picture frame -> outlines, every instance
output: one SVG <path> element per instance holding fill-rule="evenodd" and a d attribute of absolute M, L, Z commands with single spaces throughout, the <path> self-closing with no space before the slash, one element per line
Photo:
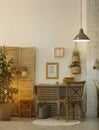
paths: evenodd
<path fill-rule="evenodd" d="M 58 79 L 59 77 L 59 63 L 49 62 L 50 63 L 46 63 L 46 79 Z"/>
<path fill-rule="evenodd" d="M 55 47 L 54 50 L 54 57 L 64 57 L 64 48 L 59 47 Z"/>

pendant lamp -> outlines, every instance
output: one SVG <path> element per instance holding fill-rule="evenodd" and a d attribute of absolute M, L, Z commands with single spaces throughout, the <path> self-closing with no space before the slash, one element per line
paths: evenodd
<path fill-rule="evenodd" d="M 85 34 L 83 29 L 82 26 L 82 0 L 81 1 L 81 27 L 79 33 L 74 37 L 73 42 L 89 42 L 90 41 L 89 37 Z"/>

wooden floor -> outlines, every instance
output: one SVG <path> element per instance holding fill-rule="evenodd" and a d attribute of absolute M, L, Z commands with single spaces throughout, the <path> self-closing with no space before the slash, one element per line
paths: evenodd
<path fill-rule="evenodd" d="M 68 126 L 48 126 L 50 127 L 46 126 L 42 126 L 34 125 L 32 121 L 34 120 L 31 118 L 16 118 L 18 119 L 13 119 L 10 121 L 0 121 L 0 130 L 99 130 L 99 120 L 98 118 L 96 119 L 97 118 L 93 119 L 86 119 L 79 124 L 78 125 Z"/>

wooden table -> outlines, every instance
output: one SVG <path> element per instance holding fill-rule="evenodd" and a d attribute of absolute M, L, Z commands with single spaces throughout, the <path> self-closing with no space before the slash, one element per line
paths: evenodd
<path fill-rule="evenodd" d="M 66 96 L 66 85 L 64 84 L 59 85 L 51 84 L 39 84 L 41 85 L 37 85 L 35 86 L 36 102 L 36 111 L 38 115 L 38 111 L 37 104 L 41 102 L 45 102 L 49 104 L 51 107 L 51 116 L 54 117 L 52 116 L 56 116 L 58 115 L 59 103 L 59 99 L 64 99 Z M 72 107 L 69 107 L 69 114 L 72 118 L 72 114 L 73 112 Z M 66 109 L 64 106 L 62 109 L 62 115 L 66 115 Z M 78 108 L 76 108 L 76 111 L 78 113 L 74 115 L 79 116 Z"/>
<path fill-rule="evenodd" d="M 41 85 L 36 85 L 35 88 L 36 100 L 36 104 L 40 103 L 41 102 L 47 102 L 50 106 L 51 104 L 51 116 L 54 117 L 52 116 L 57 116 L 58 108 L 58 102 L 59 98 L 65 98 L 66 92 L 66 86 L 65 85 L 61 85 L 49 84 L 39 84 Z M 36 113 L 37 111 L 37 105 L 36 107 Z"/>

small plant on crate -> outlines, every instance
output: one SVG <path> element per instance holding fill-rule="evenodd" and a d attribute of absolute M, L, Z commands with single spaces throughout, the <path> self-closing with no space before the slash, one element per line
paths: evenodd
<path fill-rule="evenodd" d="M 38 103 L 38 108 L 39 114 L 39 118 L 43 119 L 46 118 L 50 117 L 50 105 L 49 104 L 45 102 L 40 102 L 42 103 Z"/>
<path fill-rule="evenodd" d="M 38 108 L 45 109 L 49 107 L 49 104 L 45 102 L 40 102 L 42 103 L 38 103 Z"/>

